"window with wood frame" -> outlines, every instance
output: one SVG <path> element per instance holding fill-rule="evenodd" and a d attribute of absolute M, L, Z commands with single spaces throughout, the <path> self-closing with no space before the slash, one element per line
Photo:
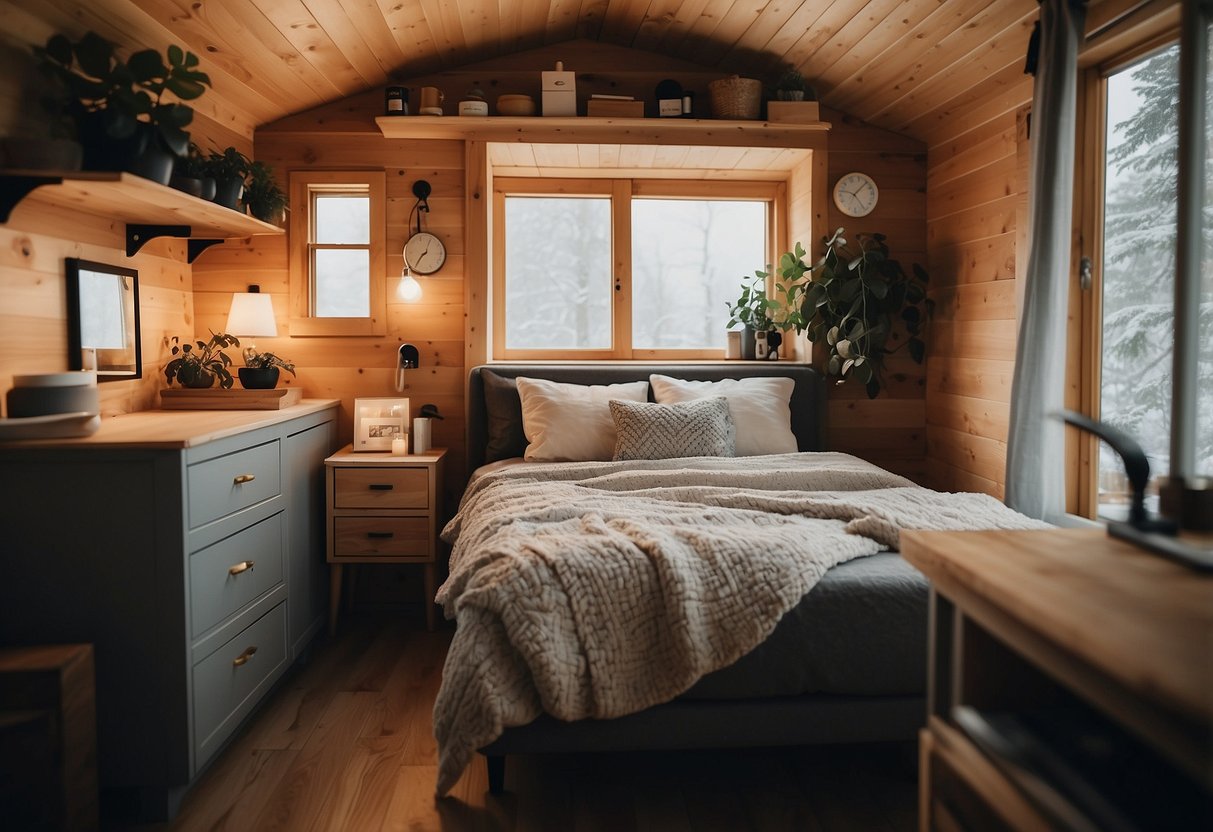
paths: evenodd
<path fill-rule="evenodd" d="M 386 331 L 385 178 L 383 171 L 297 171 L 290 174 L 291 209 L 290 240 L 291 335 L 316 336 L 384 335 Z"/>
<path fill-rule="evenodd" d="M 782 183 L 716 182 L 614 179 L 561 179 L 497 178 L 494 182 L 493 245 L 493 357 L 497 359 L 577 359 L 722 358 L 725 347 L 728 302 L 736 300 L 743 280 L 772 261 L 783 194 Z"/>
<path fill-rule="evenodd" d="M 1082 324 L 1071 334 L 1080 362 L 1076 404 L 1085 412 L 1132 435 L 1142 446 L 1150 460 L 1152 481 L 1146 500 L 1157 511 L 1157 487 L 1172 468 L 1172 362 L 1175 351 L 1188 349 L 1176 341 L 1177 191 L 1181 175 L 1202 182 L 1207 212 L 1212 204 L 1213 158 L 1206 158 L 1205 171 L 1183 171 L 1177 151 L 1180 132 L 1178 97 L 1180 69 L 1177 31 L 1113 55 L 1087 70 L 1079 90 L 1083 119 L 1078 152 L 1081 187 L 1078 193 L 1079 285 L 1071 304 Z M 1198 329 L 1194 360 L 1197 369 L 1193 455 L 1182 466 L 1213 474 L 1213 229 L 1207 219 L 1201 224 Z M 1119 457 L 1092 436 L 1071 437 L 1077 445 L 1078 466 L 1071 510 L 1086 516 L 1125 520 L 1130 490 Z M 1205 64 L 1206 83 L 1213 89 L 1213 78 Z M 1213 141 L 1207 121 L 1203 141 Z"/>

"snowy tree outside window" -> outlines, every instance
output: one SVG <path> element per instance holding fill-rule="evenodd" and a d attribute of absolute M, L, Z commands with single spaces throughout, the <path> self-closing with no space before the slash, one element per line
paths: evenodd
<path fill-rule="evenodd" d="M 1101 418 L 1136 437 L 1149 456 L 1155 481 L 1169 472 L 1176 237 L 1178 114 L 1178 46 L 1171 47 L 1107 78 L 1107 132 L 1103 280 Z M 1196 471 L 1213 475 L 1213 226 L 1210 222 L 1213 146 L 1206 151 L 1210 166 L 1206 167 L 1198 376 Z M 1099 514 L 1114 517 L 1122 515 L 1129 491 L 1119 459 L 1102 444 L 1098 466 Z"/>

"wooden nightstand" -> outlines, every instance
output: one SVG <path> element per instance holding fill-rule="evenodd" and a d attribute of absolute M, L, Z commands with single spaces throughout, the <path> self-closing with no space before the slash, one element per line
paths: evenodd
<path fill-rule="evenodd" d="M 327 561 L 331 565 L 330 634 L 335 633 L 341 593 L 343 565 L 364 563 L 415 563 L 424 566 L 426 619 L 429 630 L 435 627 L 435 568 L 444 449 L 434 449 L 424 454 L 400 456 L 377 452 L 354 452 L 347 446 L 326 459 L 326 499 Z"/>

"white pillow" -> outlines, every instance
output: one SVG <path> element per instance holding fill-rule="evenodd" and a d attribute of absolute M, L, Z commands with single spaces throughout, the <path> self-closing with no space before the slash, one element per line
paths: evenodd
<path fill-rule="evenodd" d="M 524 458 L 529 461 L 609 461 L 613 457 L 617 435 L 608 402 L 612 399 L 627 401 L 646 402 L 648 395 L 648 383 L 644 381 L 611 385 L 582 385 L 519 377 L 516 381 L 522 409 L 523 429 L 528 443 Z"/>
<path fill-rule="evenodd" d="M 722 380 L 717 382 L 689 381 L 656 374 L 650 376 L 656 403 L 671 404 L 712 397 L 723 397 L 727 399 L 731 416 L 736 429 L 735 452 L 737 456 L 746 456 L 798 452 L 797 440 L 791 429 L 790 397 L 796 384 L 793 379 L 781 377 L 761 377 Z"/>

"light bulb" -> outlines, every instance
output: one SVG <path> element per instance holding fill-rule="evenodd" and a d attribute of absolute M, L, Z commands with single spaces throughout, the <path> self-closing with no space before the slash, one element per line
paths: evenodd
<path fill-rule="evenodd" d="M 422 295 L 422 288 L 419 282 L 412 275 L 410 270 L 406 269 L 403 274 L 401 282 L 399 285 L 397 295 L 399 300 L 406 303 L 412 303 L 421 299 Z"/>

